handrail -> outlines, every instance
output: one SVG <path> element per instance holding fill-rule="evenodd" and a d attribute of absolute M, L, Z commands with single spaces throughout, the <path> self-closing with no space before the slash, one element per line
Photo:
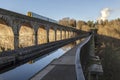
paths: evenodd
<path fill-rule="evenodd" d="M 80 60 L 80 53 L 81 49 L 85 44 L 89 42 L 92 36 L 91 34 L 90 36 L 88 36 L 85 40 L 81 42 L 77 49 L 76 53 L 75 62 L 75 67 L 77 78 L 77 80 L 85 80 L 84 74 L 82 68 L 82 66 Z"/>

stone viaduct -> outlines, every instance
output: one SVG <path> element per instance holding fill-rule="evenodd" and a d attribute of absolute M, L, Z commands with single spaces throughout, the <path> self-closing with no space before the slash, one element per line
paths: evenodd
<path fill-rule="evenodd" d="M 30 17 L 25 15 L 10 11 L 6 10 L 0 8 L 0 47 L 6 49 L 4 50 L 11 49 L 15 49 L 19 48 L 24 47 L 35 45 L 37 45 L 50 42 L 66 39 L 76 36 L 80 31 L 75 29 L 75 28 L 64 26 L 58 24 L 43 20 L 36 18 Z"/>

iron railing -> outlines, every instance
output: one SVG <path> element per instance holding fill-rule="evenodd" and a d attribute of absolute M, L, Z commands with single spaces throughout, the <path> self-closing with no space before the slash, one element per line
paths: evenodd
<path fill-rule="evenodd" d="M 76 52 L 76 57 L 75 60 L 76 58 L 75 63 L 76 76 L 77 80 L 86 80 L 85 70 L 86 72 L 86 70 L 89 57 L 89 49 L 90 41 L 92 37 L 92 35 L 88 36 L 87 38 L 84 38 L 86 39 L 82 41 L 79 45 Z"/>

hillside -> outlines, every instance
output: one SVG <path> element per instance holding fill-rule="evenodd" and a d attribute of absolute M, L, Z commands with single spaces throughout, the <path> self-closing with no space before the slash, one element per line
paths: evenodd
<path fill-rule="evenodd" d="M 101 58 L 104 71 L 104 75 L 103 80 L 119 80 L 120 78 L 119 74 L 120 76 L 120 21 L 118 18 L 117 20 L 113 20 L 108 22 L 109 21 L 104 22 L 101 24 L 97 24 L 98 28 L 98 30 L 99 38 L 98 36 L 99 44 L 102 44 L 98 47 L 98 51 L 97 53 Z"/>
<path fill-rule="evenodd" d="M 120 19 L 116 19 L 116 20 L 101 22 L 102 23 L 91 23 L 91 24 L 89 28 L 88 25 L 89 27 L 88 21 L 85 25 L 85 22 L 84 25 L 82 21 L 81 23 L 82 25 L 79 24 L 77 27 L 77 28 L 85 31 L 89 31 L 90 30 L 90 27 L 94 27 L 96 27 L 98 29 L 97 34 L 98 32 L 97 41 L 97 48 L 96 55 L 100 56 L 102 62 L 104 73 L 103 78 L 100 80 L 120 80 L 120 75 L 119 77 L 120 73 Z M 91 26 L 94 24 L 96 26 Z"/>
<path fill-rule="evenodd" d="M 116 19 L 116 20 L 107 21 L 107 20 L 103 22 L 102 20 L 99 24 L 98 22 L 94 23 L 93 21 L 89 21 L 87 22 L 79 20 L 80 21 L 76 21 L 76 25 L 75 23 L 73 24 L 77 26 L 75 27 L 80 30 L 86 31 L 90 31 L 91 26 L 92 27 L 96 27 L 98 29 L 97 33 L 98 33 L 97 39 L 97 43 L 96 48 L 97 46 L 96 55 L 100 56 L 103 67 L 104 73 L 103 78 L 100 80 L 120 80 L 120 75 L 119 77 L 120 73 L 120 19 Z M 66 19 L 69 21 L 66 21 L 68 26 L 70 25 L 69 22 L 70 22 L 69 20 L 71 19 Z M 63 18 L 63 22 L 61 24 L 65 25 L 63 24 L 65 24 L 64 21 L 65 22 Z"/>

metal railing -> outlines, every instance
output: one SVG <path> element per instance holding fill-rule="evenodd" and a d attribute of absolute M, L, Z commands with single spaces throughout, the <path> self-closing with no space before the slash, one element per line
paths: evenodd
<path fill-rule="evenodd" d="M 89 44 L 92 37 L 92 35 L 88 36 L 87 38 L 84 38 L 86 39 L 82 41 L 79 45 L 76 52 L 76 56 L 75 60 L 76 58 L 75 63 L 75 67 L 77 80 L 86 80 L 85 76 L 85 72 L 84 74 L 86 67 L 86 66 L 88 59 L 87 61 L 89 54 L 89 45 L 91 44 Z"/>

